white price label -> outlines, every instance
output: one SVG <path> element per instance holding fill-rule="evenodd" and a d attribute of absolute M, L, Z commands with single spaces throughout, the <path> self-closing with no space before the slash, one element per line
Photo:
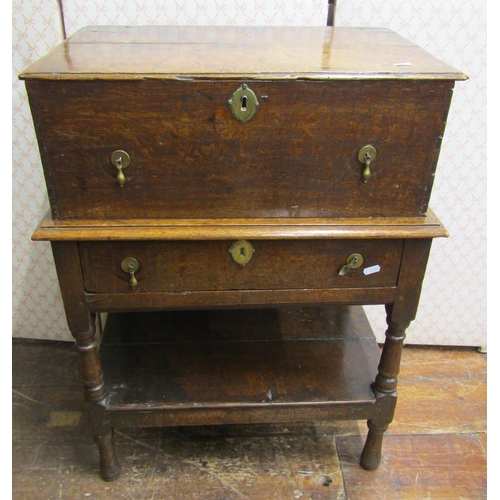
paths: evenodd
<path fill-rule="evenodd" d="M 373 265 L 375 266 L 371 266 L 364 269 L 363 272 L 366 275 L 368 275 L 376 273 L 380 271 L 380 265 Z"/>

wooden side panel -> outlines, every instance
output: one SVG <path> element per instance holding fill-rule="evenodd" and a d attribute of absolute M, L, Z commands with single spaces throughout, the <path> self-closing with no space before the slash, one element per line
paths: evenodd
<path fill-rule="evenodd" d="M 52 242 L 51 245 L 63 301 L 68 325 L 72 335 L 78 339 L 78 335 L 85 334 L 94 330 L 94 322 L 87 307 L 84 295 L 84 285 L 80 261 L 78 246 L 77 242 Z"/>
<path fill-rule="evenodd" d="M 400 272 L 398 279 L 398 295 L 392 307 L 391 316 L 392 321 L 398 323 L 406 323 L 415 319 L 421 292 L 424 277 L 433 239 L 409 239 L 405 240 Z"/>
<path fill-rule="evenodd" d="M 240 83 L 221 81 L 26 81 L 54 218 L 117 219 L 199 217 L 319 217 L 418 216 L 426 212 L 454 82 L 442 81 L 256 81 L 249 84 L 259 99 L 260 106 L 254 118 L 243 125 L 231 115 L 227 102 Z M 362 180 L 363 165 L 358 159 L 358 150 L 369 143 L 377 149 L 377 157 L 371 166 L 372 176 L 366 184 Z M 126 150 L 132 162 L 124 171 L 126 182 L 122 188 L 117 183 L 117 168 L 111 164 L 110 155 L 114 150 Z"/>

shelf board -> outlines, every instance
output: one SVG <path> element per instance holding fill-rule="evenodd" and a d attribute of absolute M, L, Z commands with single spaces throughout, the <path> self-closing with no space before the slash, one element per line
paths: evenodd
<path fill-rule="evenodd" d="M 304 418 L 367 418 L 371 415 L 375 399 L 370 386 L 376 375 L 380 351 L 361 306 L 342 307 L 297 307 L 276 309 L 193 311 L 109 314 L 100 350 L 108 394 L 107 409 L 115 425 L 190 425 L 241 422 L 283 421 Z"/>

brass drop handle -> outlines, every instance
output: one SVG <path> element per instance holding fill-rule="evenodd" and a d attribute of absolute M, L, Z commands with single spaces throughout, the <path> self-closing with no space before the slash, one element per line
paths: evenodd
<path fill-rule="evenodd" d="M 139 263 L 135 258 L 131 257 L 127 257 L 121 261 L 121 269 L 130 275 L 129 285 L 130 283 L 131 288 L 136 289 L 138 285 L 137 278 L 136 280 L 135 274 L 139 268 Z"/>
<path fill-rule="evenodd" d="M 115 161 L 116 165 L 117 170 L 118 168 L 117 180 L 121 188 L 124 184 L 126 179 L 123 173 L 123 169 L 122 158 L 120 157 Z"/>
<path fill-rule="evenodd" d="M 125 183 L 126 179 L 123 170 L 129 166 L 130 162 L 130 155 L 126 152 L 122 150 L 115 150 L 111 155 L 111 162 L 118 170 L 117 181 L 121 188 Z"/>
<path fill-rule="evenodd" d="M 353 254 L 349 255 L 346 260 L 346 264 L 341 268 L 338 274 L 339 276 L 343 276 L 347 274 L 351 269 L 355 269 L 360 267 L 363 263 L 363 256 L 357 253 Z"/>
<path fill-rule="evenodd" d="M 366 145 L 359 150 L 358 155 L 358 159 L 361 163 L 365 165 L 362 175 L 363 182 L 367 182 L 371 176 L 370 166 L 372 162 L 376 160 L 377 153 L 376 149 L 370 145 Z"/>

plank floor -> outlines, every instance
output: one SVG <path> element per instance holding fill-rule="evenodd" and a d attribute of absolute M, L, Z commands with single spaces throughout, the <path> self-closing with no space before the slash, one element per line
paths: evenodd
<path fill-rule="evenodd" d="M 399 399 L 395 418 L 384 440 L 382 463 L 378 471 L 368 472 L 359 467 L 358 462 L 366 433 L 366 423 L 361 421 L 331 423 L 317 422 L 307 424 L 234 426 L 123 430 L 117 431 L 116 447 L 123 468 L 120 480 L 108 484 L 99 478 L 97 449 L 90 434 L 83 408 L 83 396 L 77 373 L 77 356 L 72 344 L 15 339 L 13 343 L 13 457 L 12 499 L 128 499 L 132 500 L 185 499 L 333 499 L 337 500 L 404 499 L 486 499 L 486 355 L 467 348 L 405 347 L 399 384 Z"/>

